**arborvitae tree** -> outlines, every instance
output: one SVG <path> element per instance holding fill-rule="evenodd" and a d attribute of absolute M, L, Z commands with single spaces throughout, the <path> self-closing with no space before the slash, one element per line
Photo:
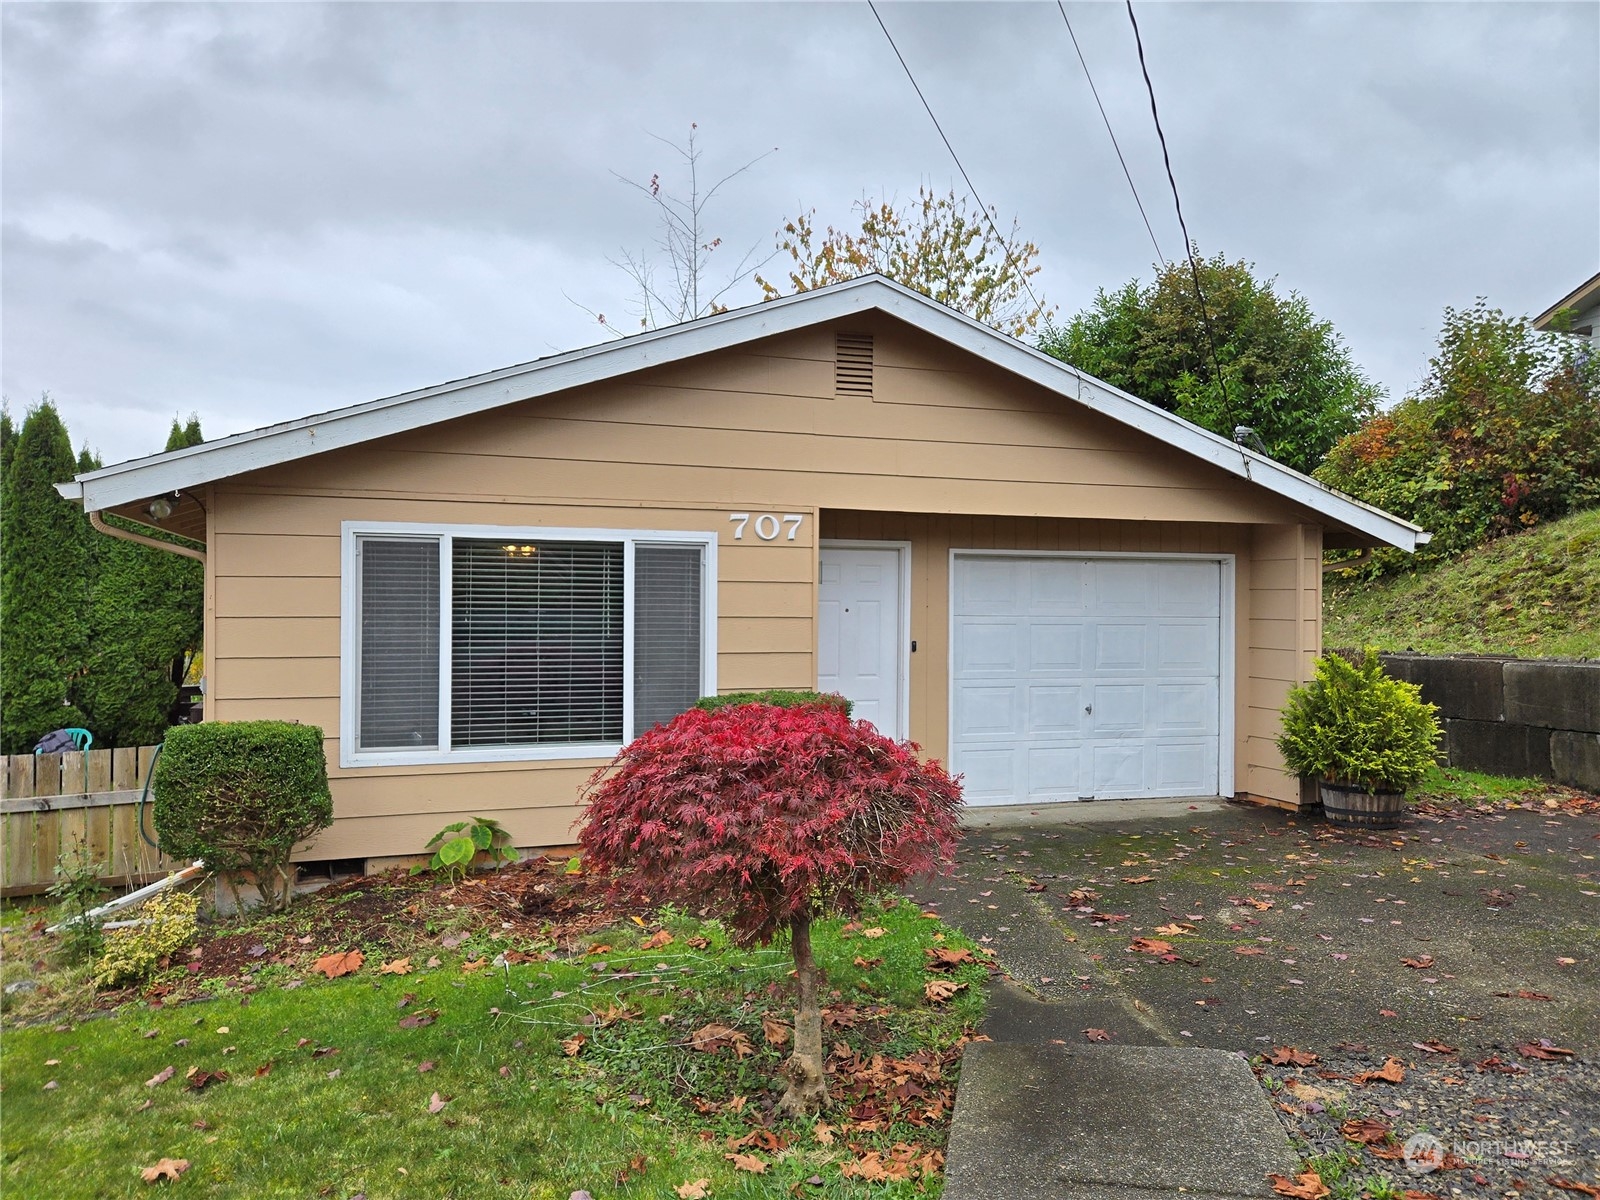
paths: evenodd
<path fill-rule="evenodd" d="M 178 694 L 191 654 L 199 649 L 203 624 L 203 564 L 195 560 L 100 534 L 93 542 L 93 580 L 91 588 L 92 653 L 80 693 L 89 726 L 100 744 L 124 746 L 157 744 L 175 719 Z M 179 449 L 202 442 L 198 420 L 192 416 L 187 425 L 173 421 L 166 450 Z M 149 529 L 106 516 L 107 523 L 149 534 Z"/>
<path fill-rule="evenodd" d="M 11 459 L 15 444 L 16 432 L 8 409 L 0 408 L 0 487 L 3 487 L 3 482 L 5 471 Z"/>
<path fill-rule="evenodd" d="M 54 406 L 46 398 L 26 414 L 19 436 L 5 439 L 8 452 L 0 501 L 0 750 L 7 754 L 26 753 L 42 735 L 57 728 L 83 725 L 83 715 L 71 700 L 83 670 L 88 642 L 88 556 L 86 524 L 81 510 L 55 492 L 55 485 L 73 477 L 76 465 L 68 434 Z"/>

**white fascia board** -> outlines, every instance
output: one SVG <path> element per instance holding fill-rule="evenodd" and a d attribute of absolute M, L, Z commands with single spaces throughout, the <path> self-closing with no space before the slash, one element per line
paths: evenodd
<path fill-rule="evenodd" d="M 1416 526 L 1336 492 L 1299 473 L 1098 380 L 1003 333 L 880 276 L 867 277 L 532 362 L 85 473 L 58 490 L 94 511 L 334 450 L 709 353 L 872 310 L 881 311 L 1028 380 L 1356 530 L 1410 552 L 1430 537 Z"/>

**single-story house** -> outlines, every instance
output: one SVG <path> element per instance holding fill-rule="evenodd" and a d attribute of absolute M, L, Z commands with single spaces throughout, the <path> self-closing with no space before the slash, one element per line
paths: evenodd
<path fill-rule="evenodd" d="M 374 860 L 415 854 L 444 823 L 473 813 L 498 817 L 523 847 L 571 843 L 581 784 L 633 736 L 708 693 L 771 687 L 837 689 L 884 732 L 912 739 L 963 777 L 971 806 L 1139 797 L 1239 796 L 1292 808 L 1303 795 L 1275 750 L 1280 705 L 1320 651 L 1323 549 L 1421 545 L 1425 532 L 1156 408 L 878 275 L 80 475 L 61 490 L 88 508 L 176 531 L 205 544 L 206 719 L 284 718 L 323 726 L 337 819 L 312 856 Z"/>

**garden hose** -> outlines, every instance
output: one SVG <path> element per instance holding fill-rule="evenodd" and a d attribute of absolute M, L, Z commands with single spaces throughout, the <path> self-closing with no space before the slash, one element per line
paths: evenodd
<path fill-rule="evenodd" d="M 164 747 L 164 742 L 156 745 L 137 806 L 136 821 L 141 838 L 159 854 L 163 852 L 157 839 L 150 836 L 145 830 L 144 813 L 149 796 L 151 782 L 156 764 Z"/>

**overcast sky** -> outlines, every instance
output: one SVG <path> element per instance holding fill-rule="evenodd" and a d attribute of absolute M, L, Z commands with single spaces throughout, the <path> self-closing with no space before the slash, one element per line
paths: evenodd
<path fill-rule="evenodd" d="M 607 259 L 656 237 L 649 204 L 611 174 L 680 182 L 677 158 L 650 135 L 680 140 L 696 121 L 710 172 L 778 148 L 720 196 L 709 222 L 730 261 L 803 207 L 840 222 L 863 192 L 913 197 L 920 183 L 961 186 L 956 169 L 865 4 L 360 4 L 94 5 L 6 3 L 2 11 L 3 392 L 15 417 L 48 391 L 74 434 L 113 461 L 160 449 L 172 416 L 197 411 L 210 438 L 604 340 L 584 305 L 625 324 L 629 285 Z M 1600 4 L 1157 4 L 1136 5 L 1189 230 L 1204 252 L 1251 260 L 1336 324 L 1362 367 L 1396 399 L 1421 379 L 1444 309 L 1482 295 L 1512 312 L 1537 314 L 1600 267 Z M 1155 255 L 1054 4 L 882 3 L 879 9 L 982 196 L 1042 248 L 1041 295 L 1067 316 L 1105 287 L 1149 276 Z M 1126 12 L 1119 4 L 1069 4 L 1067 8 L 1164 251 L 1181 248 Z"/>

